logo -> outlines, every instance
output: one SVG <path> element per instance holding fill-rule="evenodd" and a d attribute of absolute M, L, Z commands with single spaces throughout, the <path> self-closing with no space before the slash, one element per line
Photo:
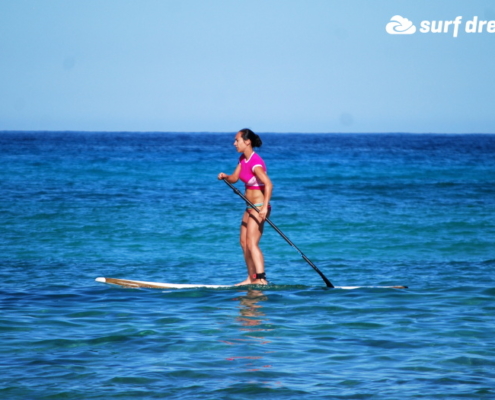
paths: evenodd
<path fill-rule="evenodd" d="M 413 34 L 416 32 L 416 28 L 410 20 L 399 15 L 395 15 L 397 16 L 392 17 L 390 22 L 386 25 L 386 29 L 387 33 L 392 34 Z"/>
<path fill-rule="evenodd" d="M 463 31 L 468 34 L 475 33 L 495 33 L 495 20 L 481 20 L 478 16 L 474 16 L 471 20 L 467 20 L 463 25 L 463 16 L 458 16 L 452 20 L 431 20 L 433 21 L 425 20 L 421 21 L 419 31 L 421 33 L 441 33 L 446 34 L 450 33 L 454 38 L 458 37 L 459 33 Z M 394 15 L 386 26 L 386 32 L 390 34 L 414 34 L 417 30 L 415 25 L 410 20 L 399 15 Z"/>

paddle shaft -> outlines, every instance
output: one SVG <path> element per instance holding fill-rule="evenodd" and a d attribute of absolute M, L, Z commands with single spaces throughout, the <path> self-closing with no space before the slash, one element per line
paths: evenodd
<path fill-rule="evenodd" d="M 318 273 L 325 283 L 328 288 L 334 288 L 334 286 L 318 268 L 318 267 L 311 262 L 304 254 L 269 218 L 266 218 L 266 222 L 268 222 L 280 235 L 289 245 L 296 249 L 296 250 L 307 263 Z M 238 195 L 249 205 L 259 213 L 258 208 L 251 202 L 241 193 L 239 189 L 238 189 L 225 179 L 223 179 L 226 184 L 232 188 L 234 192 Z"/>

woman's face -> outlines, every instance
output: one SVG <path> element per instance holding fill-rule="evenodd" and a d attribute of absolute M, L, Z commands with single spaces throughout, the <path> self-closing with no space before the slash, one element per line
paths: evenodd
<path fill-rule="evenodd" d="M 242 133 L 240 132 L 238 132 L 235 137 L 234 143 L 233 143 L 237 150 L 237 152 L 243 153 L 246 149 L 246 148 L 250 146 L 251 144 L 250 140 L 246 140 L 246 142 L 242 137 Z"/>

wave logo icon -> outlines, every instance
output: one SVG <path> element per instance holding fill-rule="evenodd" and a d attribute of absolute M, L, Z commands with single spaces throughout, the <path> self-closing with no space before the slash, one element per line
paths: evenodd
<path fill-rule="evenodd" d="M 412 22 L 406 18 L 399 15 L 397 15 L 392 17 L 390 22 L 386 25 L 386 29 L 387 33 L 392 34 L 413 34 L 416 32 L 416 28 Z"/>

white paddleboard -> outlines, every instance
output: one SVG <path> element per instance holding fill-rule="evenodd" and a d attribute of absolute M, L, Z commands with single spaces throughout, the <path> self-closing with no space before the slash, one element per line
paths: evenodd
<path fill-rule="evenodd" d="M 215 285 L 193 284 L 180 284 L 156 282 L 152 282 L 132 280 L 113 278 L 98 277 L 94 281 L 110 284 L 128 288 L 145 288 L 168 289 L 186 289 L 199 288 L 222 289 L 228 288 L 233 289 L 238 289 L 244 286 L 224 285 Z M 406 289 L 408 286 L 335 286 L 335 289 L 347 289 L 345 290 L 364 288 L 391 289 Z M 254 286 L 259 287 L 262 285 L 245 285 L 248 286 Z M 267 285 L 267 289 L 271 288 Z"/>

